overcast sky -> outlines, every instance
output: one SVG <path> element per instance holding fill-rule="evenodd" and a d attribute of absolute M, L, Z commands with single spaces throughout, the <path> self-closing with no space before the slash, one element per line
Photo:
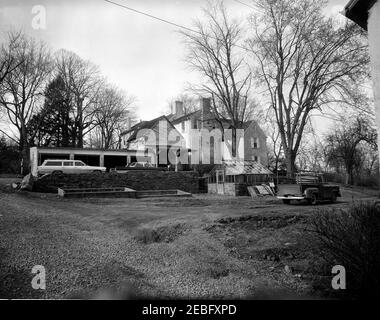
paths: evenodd
<path fill-rule="evenodd" d="M 137 98 L 138 114 L 139 119 L 150 119 L 161 114 L 166 107 L 169 100 L 181 92 L 185 86 L 187 82 L 197 81 L 197 75 L 188 70 L 184 61 L 185 49 L 181 42 L 181 38 L 175 27 L 100 0 L 0 0 L 0 29 L 3 34 L 11 27 L 16 28 L 23 28 L 25 32 L 48 43 L 54 51 L 62 48 L 73 51 L 82 57 L 90 60 L 99 66 L 102 72 L 110 81 Z M 203 0 L 111 0 L 113 1 L 185 26 L 191 26 L 193 18 L 201 17 L 201 9 L 207 2 Z M 33 30 L 32 25 L 32 8 L 37 5 L 42 5 L 46 8 L 47 28 L 43 30 Z M 250 8 L 234 0 L 224 0 L 228 10 L 232 16 L 244 19 L 250 12 Z M 325 12 L 329 14 L 338 15 L 348 0 L 330 0 Z M 241 2 L 249 4 L 251 0 L 241 0 Z"/>

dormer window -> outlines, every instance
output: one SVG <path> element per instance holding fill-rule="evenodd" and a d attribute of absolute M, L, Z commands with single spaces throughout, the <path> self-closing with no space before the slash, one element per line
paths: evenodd
<path fill-rule="evenodd" d="M 183 133 L 185 130 L 185 122 L 182 122 L 181 125 L 181 129 Z"/>

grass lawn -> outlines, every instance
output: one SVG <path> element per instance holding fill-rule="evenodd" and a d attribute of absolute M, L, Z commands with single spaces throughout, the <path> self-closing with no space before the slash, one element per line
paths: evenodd
<path fill-rule="evenodd" d="M 0 193 L 0 298 L 132 298 L 136 297 L 185 298 L 237 298 L 298 296 L 317 297 L 319 293 L 314 284 L 317 259 L 310 250 L 305 231 L 307 219 L 317 208 L 301 204 L 286 206 L 272 198 L 263 199 L 237 198 L 223 196 L 195 195 L 191 198 L 129 199 L 63 199 L 51 194 L 47 195 L 35 193 L 11 193 L 3 184 L 3 189 Z M 46 270 L 46 290 L 35 290 L 31 288 L 32 272 L 33 265 L 43 265 Z M 317 207 L 345 207 L 353 199 L 368 198 L 373 195 L 357 190 L 345 190 L 346 196 L 335 205 L 326 204 Z"/>

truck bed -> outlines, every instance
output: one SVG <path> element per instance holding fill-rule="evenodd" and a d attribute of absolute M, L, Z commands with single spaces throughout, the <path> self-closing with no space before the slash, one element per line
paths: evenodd
<path fill-rule="evenodd" d="M 277 196 L 281 197 L 285 196 L 302 197 L 302 193 L 300 185 L 296 184 L 280 184 L 279 183 L 278 188 Z"/>

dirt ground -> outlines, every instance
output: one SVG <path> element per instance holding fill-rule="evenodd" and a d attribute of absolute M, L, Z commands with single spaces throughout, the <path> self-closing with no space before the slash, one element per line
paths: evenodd
<path fill-rule="evenodd" d="M 284 205 L 274 197 L 260 198 L 217 196 L 202 194 L 187 198 L 117 199 L 62 199 L 55 195 L 25 192 L 13 193 L 8 185 L 15 180 L 11 178 L 0 178 L 0 298 L 137 298 L 141 297 L 158 298 L 319 298 L 320 294 L 315 282 L 318 272 L 318 262 L 321 258 L 312 253 L 307 235 L 307 218 L 318 210 L 330 208 L 335 210 L 346 207 L 353 201 L 376 199 L 377 190 L 341 188 L 343 197 L 334 204 L 325 203 L 315 206 L 300 204 Z M 34 290 L 31 286 L 33 275 L 31 271 L 34 265 L 43 265 L 46 270 L 46 290 Z"/>

